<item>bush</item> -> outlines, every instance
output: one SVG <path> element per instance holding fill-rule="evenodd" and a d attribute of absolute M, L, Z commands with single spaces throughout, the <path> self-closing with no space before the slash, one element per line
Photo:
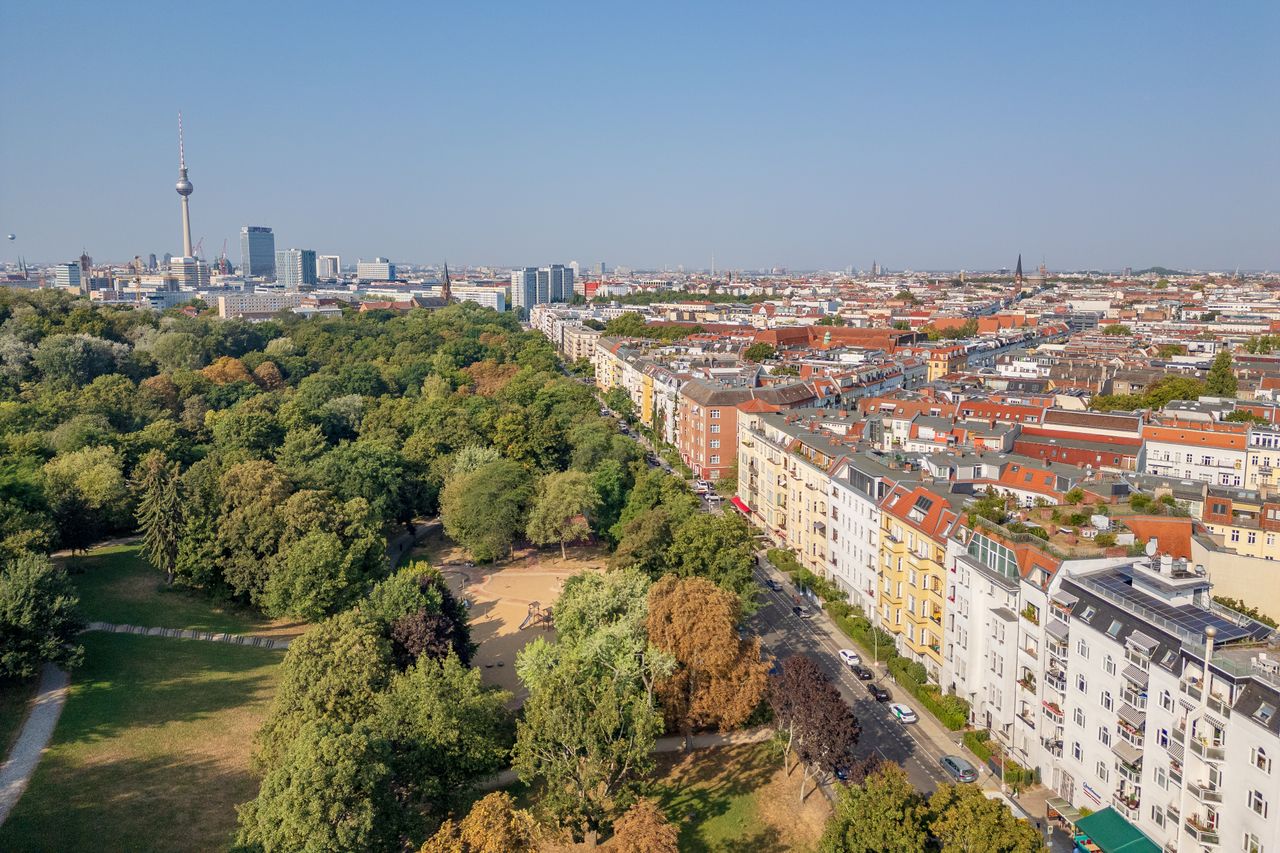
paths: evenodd
<path fill-rule="evenodd" d="M 964 732 L 963 741 L 966 747 L 985 763 L 995 755 L 994 749 L 989 745 L 990 732 L 986 730 L 972 730 Z"/>
<path fill-rule="evenodd" d="M 1116 535 L 1109 532 L 1104 532 L 1097 535 L 1094 540 L 1095 544 L 1103 548 L 1108 548 L 1114 546 L 1116 543 Z"/>

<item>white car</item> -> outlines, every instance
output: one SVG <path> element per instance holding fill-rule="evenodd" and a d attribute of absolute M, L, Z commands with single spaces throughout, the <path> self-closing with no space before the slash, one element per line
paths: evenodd
<path fill-rule="evenodd" d="M 840 659 L 846 666 L 850 667 L 857 666 L 861 664 L 860 656 L 854 651 L 848 648 L 839 650 L 838 654 Z"/>
<path fill-rule="evenodd" d="M 906 705 L 898 703 L 894 703 L 889 706 L 890 711 L 898 721 L 905 724 L 918 722 L 918 718 L 915 712 Z"/>

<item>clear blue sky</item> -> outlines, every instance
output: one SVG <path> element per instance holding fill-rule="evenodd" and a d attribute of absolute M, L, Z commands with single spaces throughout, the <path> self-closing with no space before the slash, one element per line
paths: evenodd
<path fill-rule="evenodd" d="M 1 13 L 0 230 L 20 237 L 0 253 L 48 261 L 71 259 L 83 246 L 98 259 L 180 250 L 175 113 L 185 112 L 194 233 L 215 257 L 225 237 L 237 264 L 240 224 L 273 225 L 279 246 L 425 262 L 520 264 L 572 260 L 643 266 L 734 267 L 840 267 L 993 268 L 1024 258 L 1056 268 L 1147 266 L 1280 268 L 1280 3 L 1274 2 L 724 4 L 599 3 L 81 3 L 11 0 Z"/>

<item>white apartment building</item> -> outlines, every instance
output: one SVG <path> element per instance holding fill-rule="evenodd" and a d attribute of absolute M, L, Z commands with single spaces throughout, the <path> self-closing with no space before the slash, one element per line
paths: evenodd
<path fill-rule="evenodd" d="M 1194 424 L 1183 422 L 1169 426 L 1161 425 L 1148 425 L 1143 432 L 1143 443 L 1139 469 L 1144 473 L 1181 479 L 1190 479 L 1222 486 L 1237 487 L 1245 485 L 1247 453 L 1245 430 L 1227 430 L 1231 425 Z"/>
<path fill-rule="evenodd" d="M 357 264 L 357 277 L 361 282 L 372 281 L 396 281 L 396 266 L 385 258 L 378 257 L 371 261 L 360 260 Z"/>
<path fill-rule="evenodd" d="M 875 604 L 882 518 L 880 504 L 896 484 L 906 479 L 919 479 L 919 474 L 890 468 L 875 459 L 868 452 L 855 454 L 838 467 L 830 481 L 831 510 L 828 528 L 828 557 L 832 575 L 849 594 L 849 602 L 873 618 L 878 611 Z"/>
<path fill-rule="evenodd" d="M 309 294 L 296 291 L 274 290 L 226 294 L 217 297 L 218 311 L 221 318 L 241 317 L 247 315 L 270 315 L 282 310 L 298 307 Z"/>
<path fill-rule="evenodd" d="M 464 286 L 451 286 L 452 296 L 459 301 L 472 302 L 499 312 L 504 312 L 506 308 L 506 289 L 502 288 L 462 285 Z"/>
<path fill-rule="evenodd" d="M 1113 808 L 1169 853 L 1227 850 L 1280 851 L 1280 769 L 1273 765 L 1280 748 L 1280 639 L 1265 626 L 1212 604 L 1207 577 L 1170 557 L 1060 561 L 1041 551 L 1009 548 L 980 526 L 963 532 L 949 546 L 949 564 L 955 599 L 948 613 L 943 684 L 972 702 L 972 722 L 986 729 L 1019 763 L 1039 769 L 1043 783 L 1076 808 Z"/>

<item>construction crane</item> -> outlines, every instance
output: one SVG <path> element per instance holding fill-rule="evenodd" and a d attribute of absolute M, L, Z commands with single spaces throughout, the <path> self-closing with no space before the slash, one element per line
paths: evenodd
<path fill-rule="evenodd" d="M 193 257 L 200 257 L 202 253 L 203 245 L 203 238 L 202 236 L 193 249 Z"/>

